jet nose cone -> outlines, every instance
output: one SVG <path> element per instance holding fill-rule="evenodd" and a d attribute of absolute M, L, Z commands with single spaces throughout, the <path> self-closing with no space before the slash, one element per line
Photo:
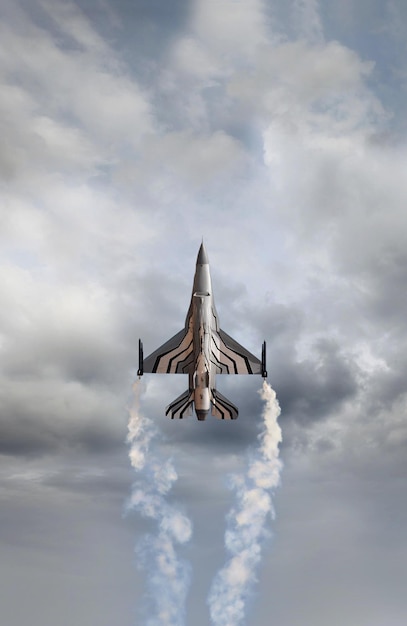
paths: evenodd
<path fill-rule="evenodd" d="M 203 243 L 202 243 L 199 250 L 197 260 L 197 264 L 207 264 L 209 263 L 207 254 Z"/>

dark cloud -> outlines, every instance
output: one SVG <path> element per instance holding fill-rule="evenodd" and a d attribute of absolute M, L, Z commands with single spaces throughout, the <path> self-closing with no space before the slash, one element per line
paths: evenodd
<path fill-rule="evenodd" d="M 154 59 L 159 61 L 176 35 L 186 26 L 190 10 L 190 2 L 186 0 L 170 0 L 164 4 L 161 0 L 135 0 L 123 0 L 113 3 L 109 0 L 80 0 L 78 4 L 85 15 L 102 36 L 109 40 L 133 69 L 147 82 L 150 70 L 155 69 Z"/>
<path fill-rule="evenodd" d="M 2 419 L 0 430 L 1 437 L 0 454 L 25 457 L 40 456 L 68 449 L 80 449 L 92 454 L 100 454 L 122 446 L 125 433 L 125 421 L 118 411 L 111 414 L 103 414 L 101 408 L 89 416 L 76 413 L 73 420 L 73 424 L 68 423 L 70 412 L 65 411 L 66 417 L 64 421 L 55 414 L 47 415 L 44 420 L 44 413 L 39 406 L 36 411 L 31 413 L 25 409 L 21 412 L 10 410 L 6 419 Z M 78 423 L 82 417 L 82 424 Z"/>
<path fill-rule="evenodd" d="M 125 437 L 126 407 L 122 390 L 118 399 L 114 393 L 95 387 L 88 387 L 84 384 L 54 379 L 21 379 L 13 382 L 3 381 L 3 392 L 6 397 L 3 403 L 0 429 L 1 450 L 2 454 L 29 456 L 61 451 L 68 447 L 74 450 L 78 448 L 95 453 L 101 453 L 121 445 Z"/>
<path fill-rule="evenodd" d="M 339 347 L 335 342 L 328 340 L 320 340 L 312 348 L 315 357 L 299 362 L 285 362 L 280 359 L 274 378 L 274 382 L 283 411 L 286 416 L 293 417 L 304 425 L 316 419 L 327 419 L 339 408 L 342 403 L 355 397 L 358 389 L 358 370 L 351 357 L 342 355 Z"/>
<path fill-rule="evenodd" d="M 407 258 L 404 248 L 404 241 L 393 242 L 391 249 L 389 243 L 388 247 L 379 249 L 377 254 L 363 274 L 364 281 L 367 292 L 365 304 L 369 307 L 370 316 L 376 316 L 379 322 L 388 324 L 393 332 L 401 331 L 404 335 L 405 324 L 402 312 L 406 309 L 407 301 L 402 287 L 407 278 Z"/>

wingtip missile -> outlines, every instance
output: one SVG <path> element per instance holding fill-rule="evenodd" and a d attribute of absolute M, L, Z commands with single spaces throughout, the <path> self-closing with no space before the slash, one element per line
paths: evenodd
<path fill-rule="evenodd" d="M 262 356 L 261 360 L 262 376 L 265 380 L 266 379 L 268 375 L 266 367 L 266 341 L 264 341 L 262 345 Z"/>
<path fill-rule="evenodd" d="M 139 339 L 139 365 L 137 373 L 140 379 L 142 375 L 143 376 L 144 371 L 143 370 L 143 361 L 144 363 L 143 354 L 143 345 L 141 341 L 141 339 Z"/>

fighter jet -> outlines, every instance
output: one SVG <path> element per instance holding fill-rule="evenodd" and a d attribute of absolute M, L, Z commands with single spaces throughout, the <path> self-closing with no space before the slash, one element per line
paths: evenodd
<path fill-rule="evenodd" d="M 209 411 L 218 419 L 237 419 L 239 410 L 216 389 L 215 379 L 217 374 L 261 374 L 263 378 L 267 378 L 266 363 L 266 341 L 262 345 L 261 361 L 221 329 L 214 301 L 207 253 L 202 242 L 198 253 L 191 300 L 186 318 L 185 327 L 145 359 L 143 357 L 143 344 L 139 339 L 139 368 L 137 373 L 141 377 L 144 373 L 189 374 L 189 385 L 187 390 L 173 401 L 166 409 L 166 415 L 181 419 L 192 414 L 193 404 L 198 420 L 204 421 Z"/>

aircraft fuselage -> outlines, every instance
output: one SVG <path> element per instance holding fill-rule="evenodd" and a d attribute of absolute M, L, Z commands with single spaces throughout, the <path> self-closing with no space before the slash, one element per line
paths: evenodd
<path fill-rule="evenodd" d="M 209 265 L 205 249 L 202 243 L 198 254 L 191 298 L 184 329 L 144 360 L 141 340 L 139 344 L 139 375 L 145 373 L 184 373 L 189 375 L 189 389 L 167 407 L 166 414 L 171 413 L 171 417 L 183 417 L 191 412 L 192 405 L 194 405 L 198 420 L 204 421 L 212 406 L 212 414 L 221 419 L 236 419 L 238 412 L 237 408 L 216 390 L 215 383 L 216 374 L 261 374 L 267 376 L 265 369 L 265 342 L 263 346 L 262 362 L 220 329 L 213 297 Z"/>

